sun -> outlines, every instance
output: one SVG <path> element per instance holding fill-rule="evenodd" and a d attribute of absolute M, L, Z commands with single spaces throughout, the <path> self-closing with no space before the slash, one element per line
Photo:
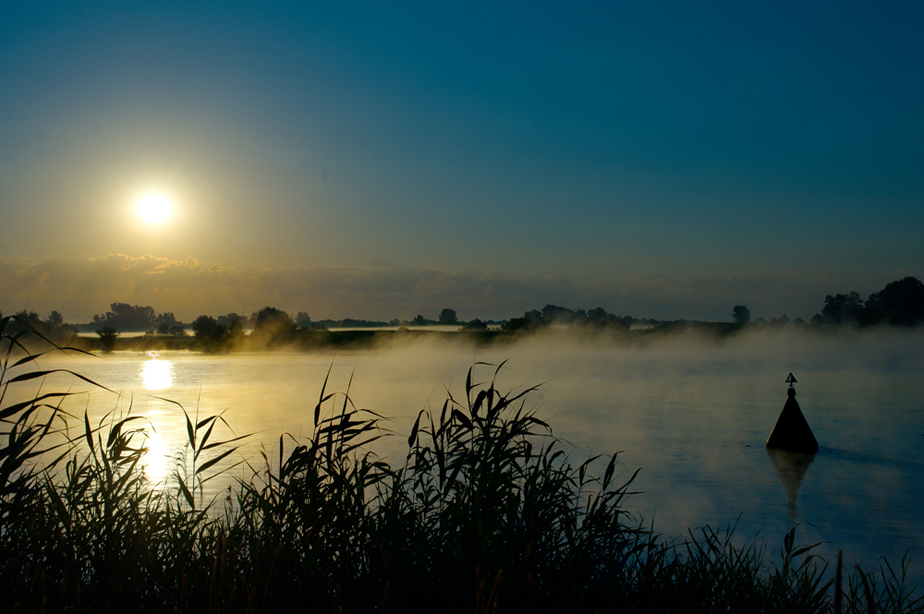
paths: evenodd
<path fill-rule="evenodd" d="M 137 210 L 140 217 L 146 222 L 152 224 L 157 224 L 163 222 L 170 216 L 171 210 L 171 205 L 168 199 L 160 194 L 152 193 L 144 196 L 137 202 Z"/>

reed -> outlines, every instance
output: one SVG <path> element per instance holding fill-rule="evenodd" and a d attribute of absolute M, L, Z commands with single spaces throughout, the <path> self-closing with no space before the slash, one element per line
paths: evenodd
<path fill-rule="evenodd" d="M 408 436 L 408 454 L 401 466 L 391 466 L 366 447 L 381 435 L 379 414 L 355 406 L 349 392 L 329 393 L 326 379 L 311 413 L 315 430 L 305 441 L 282 435 L 276 463 L 267 454 L 221 499 L 207 500 L 203 486 L 217 476 L 217 464 L 234 453 L 243 436 L 218 436 L 227 426 L 220 415 L 202 416 L 177 405 L 187 424 L 187 440 L 169 484 L 155 489 L 139 467 L 151 429 L 143 416 L 111 414 L 95 424 L 60 409 L 67 392 L 42 393 L 27 402 L 5 403 L 9 389 L 46 376 L 16 334 L 6 334 L 7 318 L 0 320 L 0 425 L 0 594 L 2 611 L 258 612 L 285 607 L 327 612 L 720 612 L 924 612 L 924 605 L 905 579 L 906 559 L 897 573 L 886 563 L 878 570 L 831 574 L 812 546 L 797 547 L 795 529 L 786 536 L 777 559 L 759 539 L 733 545 L 734 527 L 700 529 L 682 538 L 667 538 L 644 526 L 624 509 L 633 478 L 617 481 L 616 456 L 578 461 L 528 403 L 534 388 L 503 392 L 496 385 L 497 368 L 477 363 L 468 371 L 463 398 L 448 397 L 438 409 L 421 411 Z"/>

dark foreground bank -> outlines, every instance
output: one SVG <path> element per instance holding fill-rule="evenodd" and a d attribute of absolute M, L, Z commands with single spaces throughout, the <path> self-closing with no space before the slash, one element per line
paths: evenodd
<path fill-rule="evenodd" d="M 730 530 L 701 529 L 682 539 L 668 539 L 642 527 L 622 510 L 631 485 L 614 482 L 615 456 L 601 461 L 602 475 L 593 475 L 592 460 L 576 461 L 529 408 L 529 389 L 513 393 L 496 390 L 490 366 L 477 365 L 468 373 L 465 398 L 450 399 L 431 412 L 422 412 L 408 437 L 407 462 L 394 467 L 361 450 L 363 444 L 381 436 L 374 413 L 354 407 L 347 394 L 322 393 L 313 410 L 314 434 L 305 441 L 280 436 L 277 462 L 257 462 L 251 479 L 240 482 L 217 501 L 202 500 L 203 484 L 213 477 L 215 464 L 235 452 L 236 439 L 223 440 L 221 417 L 187 416 L 187 442 L 172 482 L 158 490 L 146 482 L 141 468 L 148 425 L 142 416 L 129 416 L 92 425 L 85 415 L 67 416 L 59 408 L 66 392 L 48 392 L 20 404 L 6 401 L 18 387 L 43 376 L 29 353 L 13 359 L 19 338 L 4 333 L 7 319 L 0 320 L 2 350 L 0 416 L 0 594 L 3 611 L 246 612 L 286 609 L 325 612 L 871 612 L 923 612 L 922 601 L 903 583 L 900 569 L 839 569 L 797 546 L 798 534 L 789 533 L 778 550 L 753 541 L 744 546 L 732 546 Z M 70 440 L 53 447 L 66 424 Z"/>

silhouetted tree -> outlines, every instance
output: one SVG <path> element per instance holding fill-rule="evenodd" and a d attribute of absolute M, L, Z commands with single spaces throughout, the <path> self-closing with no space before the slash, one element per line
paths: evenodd
<path fill-rule="evenodd" d="M 747 307 L 742 305 L 738 305 L 733 307 L 733 319 L 735 323 L 740 324 L 747 324 L 750 320 L 750 311 Z"/>
<path fill-rule="evenodd" d="M 447 308 L 442 310 L 439 316 L 438 320 L 439 324 L 450 325 L 454 325 L 459 323 L 457 316 L 456 311 L 452 309 Z"/>
<path fill-rule="evenodd" d="M 52 310 L 45 322 L 48 327 L 55 328 L 60 327 L 64 325 L 64 320 L 62 315 L 58 311 Z"/>
<path fill-rule="evenodd" d="M 481 320 L 476 318 L 463 325 L 464 330 L 487 330 L 487 324 Z"/>
<path fill-rule="evenodd" d="M 117 330 L 130 331 L 143 331 L 153 329 L 155 321 L 155 312 L 151 306 L 129 305 L 125 303 L 112 303 L 109 311 L 102 315 L 93 315 L 93 324 L 105 327 L 111 327 Z"/>
<path fill-rule="evenodd" d="M 228 330 L 223 326 L 213 317 L 206 315 L 201 315 L 193 321 L 192 326 L 196 339 L 206 343 L 216 343 L 222 340 Z"/>
<path fill-rule="evenodd" d="M 158 334 L 164 335 L 181 336 L 186 336 L 185 324 L 175 318 L 174 312 L 167 312 L 156 315 L 154 319 Z"/>
<path fill-rule="evenodd" d="M 572 321 L 575 317 L 576 313 L 568 308 L 550 304 L 543 307 L 541 313 L 542 319 L 550 322 L 558 320 L 558 321 L 566 323 Z"/>
<path fill-rule="evenodd" d="M 56 343 L 63 343 L 72 339 L 77 333 L 77 327 L 65 323 L 60 313 L 53 310 L 46 319 L 42 320 L 37 312 L 23 310 L 15 314 L 15 320 L 11 320 L 7 323 L 6 332 L 10 334 L 18 334 L 22 338 L 28 338 L 36 333 Z"/>
<path fill-rule="evenodd" d="M 874 323 L 885 322 L 895 325 L 911 326 L 924 323 L 924 284 L 916 278 L 908 277 L 887 284 L 881 291 L 871 294 L 866 302 L 863 315 L 864 323 Z"/>
<path fill-rule="evenodd" d="M 530 321 L 525 318 L 511 318 L 503 323 L 501 327 L 503 330 L 510 331 L 515 331 L 522 330 L 526 328 L 530 325 Z"/>
<path fill-rule="evenodd" d="M 114 347 L 116 339 L 120 333 L 113 326 L 107 326 L 95 331 L 97 335 L 99 335 L 101 342 L 102 350 L 107 353 L 112 351 Z"/>
<path fill-rule="evenodd" d="M 821 313 L 813 317 L 813 321 L 819 323 L 837 324 L 846 323 L 859 323 L 864 316 L 863 312 L 864 308 L 863 302 L 859 293 L 852 290 L 849 294 L 826 295 L 825 300 L 825 304 Z"/>
<path fill-rule="evenodd" d="M 311 319 L 307 312 L 298 312 L 296 315 L 295 321 L 297 328 L 302 329 L 308 329 L 312 327 Z"/>
<path fill-rule="evenodd" d="M 513 318 L 505 322 L 501 328 L 504 330 L 514 331 L 523 330 L 535 330 L 550 323 L 543 318 L 542 312 L 535 310 L 531 310 L 524 313 L 523 318 Z"/>
<path fill-rule="evenodd" d="M 7 324 L 5 332 L 9 334 L 16 334 L 23 338 L 27 338 L 31 336 L 33 331 L 37 332 L 41 334 L 45 334 L 39 314 L 33 311 L 22 310 L 14 314 L 15 320 L 11 319 Z"/>
<path fill-rule="evenodd" d="M 76 336 L 77 330 L 76 326 L 65 323 L 62 315 L 57 311 L 53 310 L 45 320 L 41 324 L 42 332 L 51 340 L 56 343 L 62 343 L 67 341 Z"/>
<path fill-rule="evenodd" d="M 610 329 L 629 329 L 629 324 L 624 319 L 609 313 L 601 307 L 597 307 L 586 311 L 582 309 L 580 309 L 574 311 L 568 310 L 557 316 L 557 321 L 566 320 L 577 326 L 587 326 L 604 327 Z M 542 311 L 546 312 L 546 308 Z"/>
<path fill-rule="evenodd" d="M 252 314 L 251 319 L 253 330 L 253 335 L 257 337 L 261 337 L 268 341 L 275 342 L 291 339 L 294 335 L 296 328 L 295 322 L 286 312 L 273 307 L 268 306 Z"/>
<path fill-rule="evenodd" d="M 22 311 L 16 313 L 16 317 L 24 324 L 34 329 L 39 330 L 41 326 L 41 319 L 38 313 L 34 311 L 20 310 Z"/>
<path fill-rule="evenodd" d="M 423 315 L 419 314 L 409 323 L 416 326 L 423 326 L 429 324 L 429 322 Z"/>
<path fill-rule="evenodd" d="M 247 317 L 232 312 L 228 314 L 217 316 L 217 322 L 228 331 L 232 336 L 243 334 L 244 328 L 248 325 L 249 321 Z"/>
<path fill-rule="evenodd" d="M 158 314 L 155 318 L 155 323 L 157 326 L 157 333 L 163 335 L 181 336 L 186 336 L 185 325 L 181 322 L 177 320 L 172 312 L 165 312 L 164 314 Z"/>

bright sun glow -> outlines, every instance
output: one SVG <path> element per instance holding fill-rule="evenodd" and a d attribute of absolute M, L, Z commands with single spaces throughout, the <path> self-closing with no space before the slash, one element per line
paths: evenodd
<path fill-rule="evenodd" d="M 138 201 L 137 210 L 140 217 L 146 222 L 154 224 L 162 222 L 170 215 L 171 209 L 170 202 L 163 195 L 157 194 L 147 194 Z"/>
<path fill-rule="evenodd" d="M 155 484 L 155 488 L 162 486 L 168 475 L 168 454 L 166 445 L 158 432 L 152 432 L 149 437 L 146 443 L 146 450 L 143 461 L 144 472 L 146 477 Z"/>
<path fill-rule="evenodd" d="M 142 383 L 145 389 L 151 391 L 163 390 L 172 386 L 174 378 L 174 367 L 171 361 L 159 359 L 157 352 L 148 352 L 151 359 L 142 363 L 141 374 Z"/>

